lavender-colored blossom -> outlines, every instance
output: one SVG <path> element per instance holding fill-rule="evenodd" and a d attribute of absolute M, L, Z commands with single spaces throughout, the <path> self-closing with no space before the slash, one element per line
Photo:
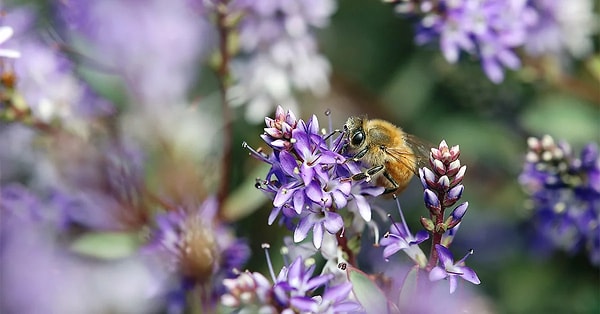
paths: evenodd
<path fill-rule="evenodd" d="M 339 214 L 323 209 L 316 209 L 315 211 L 309 210 L 307 214 L 300 221 L 294 232 L 294 236 L 293 238 L 295 242 L 299 242 L 303 240 L 307 237 L 309 230 L 313 230 L 313 244 L 318 250 L 321 246 L 323 241 L 323 235 L 325 230 L 331 234 L 334 234 L 341 230 L 343 226 L 343 219 Z"/>
<path fill-rule="evenodd" d="M 584 57 L 592 51 L 592 35 L 597 32 L 597 16 L 595 16 L 593 8 L 593 1 L 589 0 L 560 1 L 544 0 L 533 0 L 528 2 L 538 13 L 538 17 L 533 24 L 527 28 L 527 40 L 524 46 L 526 52 L 532 56 L 547 55 L 553 55 L 564 59 L 566 52 L 577 58 Z"/>
<path fill-rule="evenodd" d="M 227 228 L 214 223 L 217 205 L 215 199 L 209 198 L 196 210 L 188 210 L 180 209 L 157 215 L 156 219 L 157 227 L 146 250 L 149 253 L 153 253 L 165 261 L 167 268 L 173 271 L 179 278 L 179 283 L 171 293 L 171 301 L 177 303 L 179 295 L 185 295 L 188 291 L 193 290 L 196 285 L 200 285 L 206 289 L 204 297 L 210 298 L 202 300 L 207 311 L 226 290 L 222 285 L 224 279 L 235 277 L 235 271 L 243 266 L 249 256 L 249 250 L 246 244 L 240 240 L 234 239 Z M 170 306 L 177 306 L 177 304 L 170 304 Z"/>
<path fill-rule="evenodd" d="M 390 230 L 383 237 L 380 241 L 380 245 L 384 246 L 383 256 L 386 261 L 388 261 L 389 257 L 401 250 L 407 254 L 415 264 L 422 268 L 426 266 L 427 260 L 425 255 L 418 245 L 429 238 L 429 233 L 423 229 L 414 235 L 411 233 L 405 220 L 398 200 L 396 199 L 397 204 L 400 215 L 401 221 L 400 223 L 394 223 L 390 226 Z"/>
<path fill-rule="evenodd" d="M 457 262 L 455 264 L 451 252 L 444 246 L 437 244 L 436 243 L 435 248 L 438 253 L 439 259 L 442 266 L 437 266 L 432 269 L 429 274 L 429 278 L 431 281 L 435 281 L 448 278 L 450 285 L 450 293 L 452 293 L 456 290 L 457 284 L 457 276 L 474 284 L 480 284 L 480 281 L 475 272 L 470 268 L 464 265 L 466 258 L 473 252 L 470 252 Z"/>
<path fill-rule="evenodd" d="M 58 16 L 65 24 L 70 38 L 82 39 L 87 46 L 77 47 L 87 53 L 102 66 L 103 71 L 107 70 L 122 76 L 129 89 L 130 96 L 140 104 L 148 106 L 164 106 L 185 101 L 198 69 L 197 64 L 215 44 L 214 31 L 209 22 L 206 10 L 200 6 L 193 7 L 191 1 L 181 0 L 164 2 L 159 0 L 145 1 L 136 0 L 132 1 L 107 0 L 88 2 L 90 1 L 71 0 L 58 3 Z"/>
<path fill-rule="evenodd" d="M 56 45 L 50 45 L 37 33 L 32 21 L 37 17 L 32 11 L 23 9 L 8 12 L 5 18 L 15 24 L 15 30 L 14 43 L 24 56 L 15 60 L 13 69 L 16 80 L 15 90 L 24 101 L 34 119 L 46 123 L 58 121 L 68 130 L 87 136 L 89 132 L 88 121 L 114 113 L 114 107 L 94 93 L 88 85 L 79 78 L 75 71 L 75 67 L 72 61 L 68 59 L 67 55 L 58 49 Z"/>
<path fill-rule="evenodd" d="M 345 313 L 359 313 L 362 309 L 358 302 L 347 299 L 353 287 L 351 283 L 348 282 L 333 286 L 326 290 L 322 297 L 315 297 L 318 303 L 318 307 L 316 313 L 326 314 Z"/>
<path fill-rule="evenodd" d="M 8 26 L 0 26 L 0 45 L 2 45 L 12 36 L 14 32 L 12 27 Z M 20 53 L 19 51 L 11 49 L 1 48 L 0 49 L 0 57 L 11 58 L 19 58 L 21 54 Z"/>
<path fill-rule="evenodd" d="M 0 188 L 0 274 L 0 284 L 3 288 L 0 303 L 0 313 L 30 313 L 41 312 L 64 313 L 98 312 L 147 313 L 161 307 L 159 297 L 164 293 L 161 278 L 165 274 L 159 269 L 153 268 L 152 264 L 141 255 L 135 254 L 116 260 L 107 260 L 84 258 L 72 251 L 65 241 L 74 235 L 65 228 L 64 219 L 67 205 L 54 198 L 39 197 L 24 187 L 16 185 L 11 185 Z"/>
<path fill-rule="evenodd" d="M 342 229 L 343 223 L 340 213 L 350 203 L 354 209 L 358 209 L 362 218 L 370 222 L 371 207 L 364 197 L 371 195 L 379 195 L 384 189 L 374 188 L 365 182 L 352 182 L 351 176 L 360 171 L 354 164 L 345 162 L 346 157 L 341 154 L 344 136 L 326 140 L 320 131 L 318 119 L 314 116 L 307 122 L 301 119 L 297 120 L 292 112 L 278 108 L 274 119 L 267 118 L 265 132 L 262 137 L 274 151 L 269 155 L 249 148 L 252 155 L 264 162 L 270 164 L 271 168 L 265 179 L 258 182 L 257 186 L 273 199 L 273 209 L 269 217 L 269 224 L 273 223 L 277 217 L 281 217 L 283 223 L 294 229 L 294 240 L 298 242 L 306 238 L 309 231 L 313 229 L 313 243 L 318 249 L 321 245 L 324 231 L 334 234 Z"/>
<path fill-rule="evenodd" d="M 555 143 L 551 136 L 545 136 L 540 139 L 532 138 L 528 140 L 529 149 L 523 171 L 519 179 L 521 184 L 530 196 L 533 213 L 532 220 L 542 247 L 546 244 L 574 253 L 585 248 L 593 264 L 600 264 L 600 233 L 598 228 L 600 212 L 600 156 L 597 144 L 591 143 L 583 148 L 579 157 L 575 156 L 570 147 L 566 142 Z"/>
<path fill-rule="evenodd" d="M 392 255 L 401 250 L 403 250 L 416 264 L 424 266 L 426 262 L 426 257 L 422 250 L 419 248 L 418 244 L 430 238 L 429 235 L 425 230 L 418 231 L 416 235 L 412 235 L 409 230 L 405 228 L 402 224 L 395 223 L 390 227 L 390 231 L 384 235 L 379 244 L 385 247 L 383 255 L 386 260 Z"/>
<path fill-rule="evenodd" d="M 260 1 L 238 0 L 231 3 L 232 11 L 242 14 L 239 29 L 241 55 L 232 63 L 232 72 L 237 81 L 230 91 L 231 102 L 236 105 L 247 104 L 246 116 L 251 120 L 258 121 L 272 109 L 273 104 L 282 103 L 292 106 L 296 103 L 293 94 L 294 90 L 307 91 L 320 96 L 329 90 L 328 78 L 330 70 L 329 61 L 318 52 L 316 41 L 312 33 L 312 29 L 326 26 L 331 15 L 335 9 L 335 2 L 331 0 L 307 1 L 294 0 L 290 1 L 280 0 Z"/>
<path fill-rule="evenodd" d="M 537 13 L 525 1 L 515 0 L 508 1 L 488 0 L 481 1 L 473 0 L 444 0 L 440 1 L 401 1 L 397 10 L 403 14 L 414 15 L 418 17 L 416 36 L 416 42 L 422 44 L 439 41 L 440 48 L 446 60 L 451 63 L 458 62 L 462 50 L 468 54 L 477 56 L 481 61 L 484 72 L 492 82 L 499 83 L 504 79 L 503 68 L 518 69 L 521 63 L 514 50 L 525 43 L 528 26 L 532 25 L 536 21 Z"/>

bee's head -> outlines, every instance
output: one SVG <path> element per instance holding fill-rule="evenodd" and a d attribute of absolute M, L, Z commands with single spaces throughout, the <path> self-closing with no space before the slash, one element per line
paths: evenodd
<path fill-rule="evenodd" d="M 364 119 L 360 117 L 350 117 L 346 122 L 344 126 L 344 130 L 347 141 L 347 146 L 352 149 L 358 148 L 364 143 L 366 139 L 366 135 L 363 127 Z"/>

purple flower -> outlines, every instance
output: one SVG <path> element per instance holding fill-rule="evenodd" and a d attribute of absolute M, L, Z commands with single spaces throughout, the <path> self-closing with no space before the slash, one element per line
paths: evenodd
<path fill-rule="evenodd" d="M 8 26 L 0 26 L 0 45 L 2 45 L 12 36 L 14 31 L 13 31 L 12 27 Z M 21 54 L 20 53 L 20 52 L 12 49 L 0 48 L 0 57 L 11 58 L 19 58 Z"/>
<path fill-rule="evenodd" d="M 361 307 L 359 303 L 348 298 L 351 292 L 353 287 L 351 283 L 347 282 L 334 286 L 330 287 L 326 290 L 321 298 L 316 297 L 318 304 L 318 309 L 314 312 L 323 314 L 346 313 L 354 313 L 361 312 Z"/>
<path fill-rule="evenodd" d="M 592 143 L 583 148 L 579 157 L 575 156 L 567 142 L 555 143 L 550 136 L 545 136 L 540 139 L 532 138 L 528 140 L 529 149 L 523 171 L 519 178 L 521 185 L 530 196 L 533 212 L 532 219 L 541 247 L 548 245 L 574 253 L 585 247 L 589 255 L 591 262 L 596 265 L 600 264 L 599 235 L 598 229 L 600 212 L 600 155 L 596 144 Z"/>
<path fill-rule="evenodd" d="M 481 1 L 467 0 L 443 0 L 441 1 L 414 1 L 402 2 L 400 11 L 405 14 L 417 15 L 418 19 L 416 39 L 416 43 L 423 44 L 439 40 L 440 48 L 446 60 L 451 63 L 456 63 L 459 59 L 461 51 L 477 56 L 481 61 L 484 71 L 491 81 L 498 83 L 502 81 L 504 77 L 503 68 L 517 69 L 520 65 L 520 61 L 513 50 L 526 42 L 527 27 L 535 22 L 537 14 L 525 1 L 512 0 L 508 1 L 488 0 Z"/>
<path fill-rule="evenodd" d="M 32 11 L 25 9 L 19 9 L 9 12 L 6 17 L 15 25 L 14 43 L 19 47 L 23 57 L 14 61 L 14 74 L 16 78 L 15 90 L 20 99 L 17 103 L 25 103 L 35 121 L 40 121 L 44 123 L 60 122 L 65 129 L 84 136 L 88 136 L 90 131 L 89 120 L 109 115 L 114 113 L 114 107 L 107 101 L 98 97 L 86 83 L 81 80 L 75 72 L 75 65 L 66 55 L 55 47 L 48 44 L 36 31 L 32 24 L 36 17 Z"/>
<path fill-rule="evenodd" d="M 73 0 L 58 3 L 58 18 L 66 23 L 68 38 L 81 38 L 86 45 L 87 52 L 104 68 L 121 75 L 129 89 L 129 95 L 140 104 L 148 106 L 162 106 L 184 101 L 198 70 L 197 62 L 206 55 L 215 44 L 215 37 L 204 8 L 192 8 L 191 1 L 180 0 L 165 2 L 157 0 L 145 1 L 120 1 L 110 0 L 89 2 L 87 1 Z"/>
<path fill-rule="evenodd" d="M 425 255 L 418 245 L 418 244 L 430 238 L 428 232 L 424 230 L 419 231 L 414 237 L 408 228 L 398 200 L 397 198 L 396 200 L 401 219 L 401 223 L 395 223 L 391 225 L 389 232 L 386 233 L 380 241 L 380 245 L 384 246 L 383 256 L 386 261 L 388 261 L 390 256 L 401 250 L 405 252 L 419 267 L 424 268 L 427 262 L 427 259 Z"/>
<path fill-rule="evenodd" d="M 224 284 L 228 291 L 221 299 L 221 303 L 225 306 L 245 312 L 251 311 L 269 313 L 294 313 L 298 312 L 307 313 L 334 313 L 340 311 L 360 310 L 360 305 L 349 299 L 353 285 L 347 283 L 331 287 L 326 284 L 334 278 L 332 274 L 313 276 L 315 265 L 306 266 L 307 261 L 299 257 L 288 266 L 283 267 L 276 278 L 273 278 L 273 285 L 261 274 L 247 272 L 240 274 L 236 279 L 225 279 Z M 315 295 L 315 290 L 325 287 L 323 295 Z"/>
<path fill-rule="evenodd" d="M 214 304 L 226 291 L 226 287 L 222 286 L 225 279 L 232 278 L 237 275 L 236 270 L 242 267 L 250 255 L 249 249 L 245 243 L 232 237 L 229 229 L 214 222 L 217 207 L 216 200 L 209 197 L 197 210 L 188 210 L 180 209 L 157 215 L 156 220 L 157 228 L 152 235 L 152 239 L 146 248 L 146 252 L 155 254 L 166 264 L 167 268 L 173 270 L 179 282 L 171 293 L 170 307 L 177 307 L 186 293 L 194 289 L 197 285 L 202 286 L 206 293 L 203 297 L 203 305 L 205 310 L 209 310 Z"/>
<path fill-rule="evenodd" d="M 341 216 L 335 212 L 331 212 L 325 209 L 317 209 L 314 211 L 310 210 L 307 215 L 300 220 L 294 232 L 294 242 L 300 242 L 306 238 L 309 230 L 312 229 L 313 233 L 313 243 L 315 248 L 319 249 L 323 241 L 323 234 L 326 229 L 328 233 L 334 234 L 341 230 L 343 226 L 343 220 Z"/>
<path fill-rule="evenodd" d="M 444 246 L 437 244 L 436 243 L 435 248 L 438 253 L 439 259 L 442 267 L 438 266 L 434 267 L 429 274 L 429 278 L 431 281 L 435 281 L 448 278 L 450 282 L 450 293 L 452 293 L 456 290 L 457 284 L 457 275 L 465 280 L 478 285 L 480 281 L 475 272 L 470 268 L 464 265 L 464 263 L 467 257 L 472 254 L 472 251 L 465 255 L 462 259 L 455 263 L 454 262 L 451 252 Z"/>
<path fill-rule="evenodd" d="M 598 31 L 594 26 L 596 17 L 593 12 L 593 1 L 589 0 L 576 0 L 567 2 L 546 0 L 533 0 L 528 3 L 538 12 L 538 17 L 533 24 L 527 28 L 527 40 L 524 46 L 526 53 L 533 56 L 546 55 L 552 55 L 564 59 L 566 52 L 577 58 L 581 58 L 592 52 L 592 35 Z"/>

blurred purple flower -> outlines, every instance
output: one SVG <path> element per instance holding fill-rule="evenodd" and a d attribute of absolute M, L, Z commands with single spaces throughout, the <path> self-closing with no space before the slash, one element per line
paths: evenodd
<path fill-rule="evenodd" d="M 210 298 L 202 300 L 205 311 L 209 310 L 226 291 L 222 284 L 224 279 L 235 277 L 235 271 L 245 264 L 250 254 L 249 248 L 243 241 L 232 237 L 228 228 L 215 222 L 217 204 L 215 198 L 209 198 L 196 210 L 188 210 L 180 209 L 161 214 L 156 216 L 157 229 L 153 233 L 150 242 L 146 248 L 146 252 L 155 253 L 166 263 L 167 268 L 173 271 L 179 278 L 180 282 L 171 294 L 171 301 L 176 302 L 180 301 L 179 295 L 184 297 L 187 292 L 193 290 L 198 284 L 206 290 L 202 296 Z M 170 305 L 178 308 L 177 304 Z"/>
<path fill-rule="evenodd" d="M 37 18 L 31 10 L 25 9 L 17 9 L 8 13 L 3 18 L 9 21 L 15 25 L 15 34 L 13 42 L 24 56 L 14 61 L 14 73 L 17 79 L 15 89 L 19 96 L 23 97 L 34 118 L 47 123 L 58 121 L 67 129 L 84 136 L 88 135 L 90 126 L 88 124 L 90 120 L 114 113 L 114 107 L 107 101 L 97 96 L 87 84 L 80 79 L 76 73 L 74 63 L 55 45 L 49 45 L 37 31 L 33 22 Z"/>
<path fill-rule="evenodd" d="M 273 209 L 269 217 L 269 225 L 282 213 L 282 222 L 287 224 L 291 229 L 295 229 L 294 240 L 298 242 L 306 238 L 309 230 L 313 229 L 313 243 L 318 249 L 321 245 L 324 229 L 333 234 L 341 230 L 343 222 L 339 212 L 351 203 L 354 211 L 358 208 L 361 217 L 367 221 L 371 219 L 371 207 L 365 198 L 367 194 L 374 196 L 383 192 L 383 188 L 374 188 L 366 182 L 352 182 L 350 176 L 361 171 L 351 163 L 345 163 L 346 157 L 341 155 L 343 136 L 327 140 L 320 132 L 318 120 L 314 115 L 307 123 L 301 119 L 296 120 L 291 111 L 286 112 L 278 106 L 275 119 L 266 118 L 265 134 L 261 137 L 274 149 L 270 156 L 250 148 L 251 155 L 272 166 L 265 180 L 258 181 L 257 187 L 273 198 Z M 289 139 L 282 134 L 292 135 Z M 300 223 L 295 222 L 298 218 Z"/>
<path fill-rule="evenodd" d="M 532 7 L 538 12 L 538 17 L 533 24 L 527 28 L 527 40 L 524 46 L 526 53 L 533 56 L 546 55 L 552 55 L 564 59 L 567 52 L 574 57 L 579 58 L 583 57 L 593 51 L 592 37 L 597 31 L 597 16 L 595 16 L 593 8 L 593 1 L 589 0 L 575 0 L 566 2 L 562 1 L 544 0 L 533 0 L 528 3 Z"/>
<path fill-rule="evenodd" d="M 483 69 L 488 78 L 495 83 L 501 82 L 504 78 L 503 68 L 517 69 L 522 64 L 513 50 L 526 42 L 527 27 L 536 22 L 537 13 L 528 5 L 527 1 L 515 0 L 486 0 L 482 1 L 472 0 L 444 0 L 440 1 L 399 1 L 397 11 L 403 14 L 416 15 L 418 20 L 415 42 L 422 44 L 438 40 L 440 48 L 446 60 L 451 63 L 456 63 L 459 59 L 461 51 L 477 56 L 481 61 Z"/>
<path fill-rule="evenodd" d="M 161 306 L 160 297 L 164 292 L 161 277 L 165 275 L 158 269 L 154 269 L 149 261 L 137 254 L 124 258 L 113 260 L 94 259 L 87 256 L 81 256 L 70 250 L 70 242 L 64 241 L 73 236 L 65 227 L 65 205 L 54 198 L 40 198 L 22 186 L 11 185 L 0 188 L 0 259 L 0 284 L 2 288 L 2 298 L 0 298 L 0 313 L 31 313 L 40 312 L 63 313 L 100 312 L 114 311 L 124 313 L 146 313 Z"/>
<path fill-rule="evenodd" d="M 320 1 L 278 0 L 261 1 L 235 0 L 231 5 L 233 11 L 241 13 L 242 17 L 239 27 L 240 46 L 242 54 L 232 63 L 232 72 L 237 81 L 230 91 L 230 97 L 233 104 L 238 105 L 247 104 L 246 115 L 250 120 L 258 121 L 272 109 L 273 104 L 283 103 L 294 107 L 296 103 L 292 94 L 294 90 L 307 91 L 320 96 L 329 90 L 328 78 L 330 70 L 330 65 L 326 58 L 319 54 L 316 41 L 312 33 L 312 29 L 325 27 L 335 9 L 335 2 L 331 0 Z"/>
<path fill-rule="evenodd" d="M 99 63 L 122 76 L 129 88 L 130 96 L 143 105 L 161 107 L 186 100 L 186 95 L 191 87 L 198 70 L 197 64 L 215 44 L 213 30 L 202 7 L 192 6 L 189 0 L 163 1 L 158 0 L 144 1 L 139 0 L 129 1 L 108 0 L 94 1 L 69 0 L 58 3 L 58 18 L 64 21 L 72 38 L 80 38 L 91 47 L 80 47 Z"/>
<path fill-rule="evenodd" d="M 598 227 L 600 223 L 600 156 L 597 144 L 591 143 L 583 148 L 579 157 L 575 156 L 567 142 L 555 143 L 551 136 L 546 135 L 540 139 L 532 138 L 528 140 L 529 149 L 523 171 L 519 178 L 520 183 L 530 196 L 533 212 L 532 221 L 537 232 L 541 247 L 548 243 L 557 248 L 574 253 L 585 247 L 592 263 L 596 265 L 600 264 L 600 233 Z"/>
<path fill-rule="evenodd" d="M 470 268 L 464 265 L 464 263 L 467 257 L 472 254 L 472 251 L 467 254 L 458 262 L 454 263 L 453 257 L 450 251 L 442 245 L 436 244 L 435 249 L 437 250 L 440 262 L 443 267 L 437 266 L 432 269 L 429 274 L 429 278 L 431 281 L 435 281 L 448 278 L 450 282 L 450 293 L 452 293 L 456 290 L 457 284 L 457 276 L 476 285 L 480 284 L 480 281 L 475 272 Z"/>

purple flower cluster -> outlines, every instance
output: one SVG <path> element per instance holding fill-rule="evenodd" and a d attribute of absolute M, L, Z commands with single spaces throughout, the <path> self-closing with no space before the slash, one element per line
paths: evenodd
<path fill-rule="evenodd" d="M 595 31 L 592 3 L 588 0 L 581 0 L 565 2 L 548 0 L 464 0 L 418 1 L 414 0 L 402 1 L 392 1 L 396 4 L 396 11 L 404 15 L 415 17 L 417 21 L 415 40 L 419 45 L 438 41 L 444 57 L 449 63 L 456 63 L 459 59 L 461 52 L 476 56 L 481 62 L 484 72 L 492 82 L 498 83 L 504 80 L 503 68 L 516 69 L 521 66 L 521 61 L 515 52 L 516 48 L 524 47 L 526 52 L 534 56 L 549 54 L 562 56 L 567 51 L 575 57 L 584 56 L 592 50 L 590 37 Z"/>
<path fill-rule="evenodd" d="M 536 12 L 530 8 L 525 1 L 515 0 L 506 1 L 502 0 L 453 0 L 429 1 L 403 1 L 396 7 L 398 12 L 417 15 L 419 19 L 417 26 L 416 42 L 420 44 L 430 43 L 435 40 L 439 40 L 441 50 L 446 60 L 451 63 L 457 62 L 461 51 L 474 55 L 481 59 L 482 65 L 486 74 L 493 82 L 498 83 L 504 79 L 503 68 L 517 69 L 521 64 L 513 49 L 525 43 L 527 27 L 535 22 Z"/>
<path fill-rule="evenodd" d="M 312 228 L 313 244 L 317 249 L 322 246 L 324 231 L 334 235 L 342 230 L 344 224 L 341 213 L 351 202 L 365 221 L 371 221 L 371 208 L 369 203 L 365 201 L 365 196 L 382 194 L 384 188 L 375 188 L 364 182 L 353 181 L 349 178 L 360 170 L 346 161 L 346 157 L 341 154 L 344 139 L 342 135 L 334 139 L 324 137 L 320 131 L 317 117 L 313 116 L 308 122 L 296 118 L 291 111 L 286 112 L 278 106 L 275 118 L 266 118 L 266 128 L 262 138 L 274 151 L 269 155 L 249 148 L 252 155 L 271 166 L 266 178 L 257 182 L 257 186 L 272 198 L 274 207 L 269 217 L 269 224 L 273 223 L 278 216 L 282 215 L 282 221 L 294 230 L 294 241 L 299 242 L 305 239 Z"/>
<path fill-rule="evenodd" d="M 362 309 L 358 303 L 350 299 L 352 286 L 349 282 L 333 286 L 327 285 L 333 278 L 332 274 L 313 276 L 315 265 L 306 266 L 308 262 L 299 257 L 288 266 L 284 266 L 277 277 L 273 277 L 274 285 L 260 273 L 243 272 L 236 278 L 223 280 L 228 292 L 222 296 L 221 303 L 226 307 L 246 313 L 323 313 L 356 312 Z M 326 288 L 322 295 L 316 295 L 314 291 L 322 287 Z"/>
<path fill-rule="evenodd" d="M 273 109 L 273 104 L 283 103 L 293 107 L 296 103 L 292 91 L 307 91 L 320 96 L 329 90 L 329 80 L 330 66 L 328 60 L 319 53 L 317 43 L 312 29 L 325 27 L 328 23 L 330 15 L 335 11 L 335 2 L 331 0 L 271 0 L 267 1 L 237 0 L 231 3 L 232 10 L 242 15 L 239 27 L 239 36 L 241 55 L 234 59 L 232 71 L 238 82 L 231 88 L 231 99 L 234 104 L 247 104 L 246 111 L 248 119 L 258 121 Z"/>
<path fill-rule="evenodd" d="M 460 154 L 459 146 L 449 147 L 443 140 L 437 148 L 432 148 L 429 157 L 430 168 L 424 167 L 419 169 L 419 176 L 424 189 L 424 202 L 429 211 L 429 218 L 421 217 L 421 223 L 425 229 L 413 236 L 409 230 L 403 215 L 399 202 L 397 203 L 402 223 L 394 223 L 381 240 L 381 245 L 385 246 L 383 255 L 386 260 L 392 255 L 399 251 L 403 251 L 414 261 L 418 268 L 429 271 L 429 280 L 434 281 L 449 277 L 451 294 L 455 291 L 457 284 L 455 276 L 458 276 L 474 284 L 480 284 L 479 279 L 472 269 L 464 265 L 465 257 L 455 264 L 451 252 L 447 249 L 451 244 L 458 227 L 467 211 L 468 201 L 455 207 L 450 215 L 445 219 L 445 210 L 455 205 L 462 195 L 464 188 L 462 182 L 466 169 L 465 165 L 461 166 L 459 158 Z M 418 245 L 431 237 L 427 233 L 431 233 L 432 245 L 429 261 Z M 439 261 L 442 266 L 437 266 Z"/>
<path fill-rule="evenodd" d="M 542 245 L 549 245 L 573 253 L 582 249 L 586 250 L 592 263 L 596 265 L 600 265 L 600 156 L 597 144 L 591 143 L 584 147 L 578 158 L 573 152 L 570 146 L 565 142 L 556 143 L 551 136 L 546 135 L 540 139 L 531 137 L 528 141 L 529 149 L 523 171 L 519 178 L 521 184 L 530 197 L 530 204 L 533 211 L 532 219 Z"/>

